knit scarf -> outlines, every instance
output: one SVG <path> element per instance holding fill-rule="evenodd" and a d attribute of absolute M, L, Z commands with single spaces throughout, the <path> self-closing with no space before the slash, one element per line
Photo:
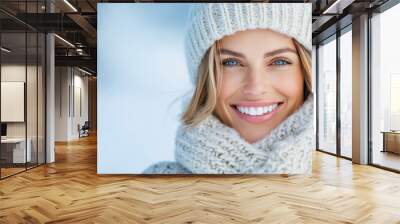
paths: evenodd
<path fill-rule="evenodd" d="M 313 111 L 313 98 L 311 94 L 300 108 L 292 114 L 262 139 L 252 144 L 243 139 L 236 130 L 220 122 L 221 121 L 212 114 L 195 127 L 190 127 L 182 125 L 178 129 L 175 141 L 175 157 L 176 161 L 187 169 L 192 173 L 199 174 L 260 174 L 264 173 L 307 174 L 311 173 L 312 152 L 315 146 L 314 136 Z"/>

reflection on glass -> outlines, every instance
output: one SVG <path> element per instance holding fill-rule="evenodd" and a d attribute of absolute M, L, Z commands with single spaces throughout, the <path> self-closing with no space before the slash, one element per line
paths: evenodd
<path fill-rule="evenodd" d="M 375 54 L 372 54 L 372 78 L 371 82 L 372 94 L 371 106 L 372 134 L 372 163 L 393 169 L 400 170 L 400 107 L 399 103 L 400 89 L 400 64 L 398 61 L 398 53 L 400 49 L 398 42 L 400 38 L 400 33 L 392 27 L 397 27 L 400 20 L 400 5 L 397 5 L 392 8 L 380 14 L 378 14 L 372 18 L 372 50 Z"/>
<path fill-rule="evenodd" d="M 400 130 L 400 102 L 399 98 L 400 94 L 400 73 L 391 73 L 390 76 L 390 122 L 390 130 Z"/>
<path fill-rule="evenodd" d="M 28 160 L 27 166 L 28 168 L 33 167 L 37 165 L 37 74 L 38 76 L 37 63 L 38 58 L 37 55 L 37 32 L 28 32 L 27 35 L 27 83 L 26 81 L 27 89 L 27 125 L 27 142 L 28 146 L 27 149 L 30 150 L 30 160 Z"/>
<path fill-rule="evenodd" d="M 341 155 L 351 158 L 352 156 L 352 35 L 351 30 L 340 37 L 340 64 L 341 71 L 340 76 L 340 109 L 341 131 Z"/>
<path fill-rule="evenodd" d="M 318 125 L 319 143 L 319 149 L 327 152 L 336 153 L 336 41 L 335 39 L 323 45 L 318 48 L 319 54 L 318 53 L 319 73 L 318 71 L 319 79 L 318 91 L 319 95 L 318 99 L 319 101 L 319 121 Z"/>

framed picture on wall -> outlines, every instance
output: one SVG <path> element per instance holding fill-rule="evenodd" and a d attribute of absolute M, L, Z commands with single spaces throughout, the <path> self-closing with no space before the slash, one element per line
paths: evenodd
<path fill-rule="evenodd" d="M 8 82 L 2 81 L 1 84 L 1 122 L 24 122 L 24 117 L 25 109 L 24 105 L 25 99 L 25 82 Z"/>
<path fill-rule="evenodd" d="M 314 116 L 311 71 L 311 3 L 202 3 L 180 4 L 102 4 L 98 4 L 98 140 L 98 174 L 118 174 L 125 173 L 148 174 L 311 174 L 312 152 L 314 148 Z"/>

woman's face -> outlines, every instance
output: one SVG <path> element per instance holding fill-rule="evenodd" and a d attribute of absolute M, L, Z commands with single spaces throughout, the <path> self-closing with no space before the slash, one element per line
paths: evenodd
<path fill-rule="evenodd" d="M 219 47 L 222 65 L 221 74 L 217 70 L 217 76 L 222 76 L 222 81 L 215 111 L 218 117 L 226 124 L 237 130 L 242 137 L 249 142 L 253 143 L 261 139 L 282 122 L 297 109 L 301 106 L 304 100 L 304 79 L 302 71 L 301 63 L 292 39 L 276 32 L 265 29 L 258 29 L 239 32 L 229 36 L 225 37 L 219 41 Z"/>

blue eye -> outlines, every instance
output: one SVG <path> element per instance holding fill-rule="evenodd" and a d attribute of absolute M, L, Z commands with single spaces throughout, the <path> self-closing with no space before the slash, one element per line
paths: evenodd
<path fill-rule="evenodd" d="M 241 65 L 239 61 L 237 60 L 231 59 L 227 59 L 223 61 L 222 64 L 224 66 L 232 67 L 236 66 Z"/>
<path fill-rule="evenodd" d="M 291 63 L 287 61 L 282 59 L 279 59 L 275 61 L 271 64 L 278 66 L 282 66 L 286 65 L 291 64 Z"/>

